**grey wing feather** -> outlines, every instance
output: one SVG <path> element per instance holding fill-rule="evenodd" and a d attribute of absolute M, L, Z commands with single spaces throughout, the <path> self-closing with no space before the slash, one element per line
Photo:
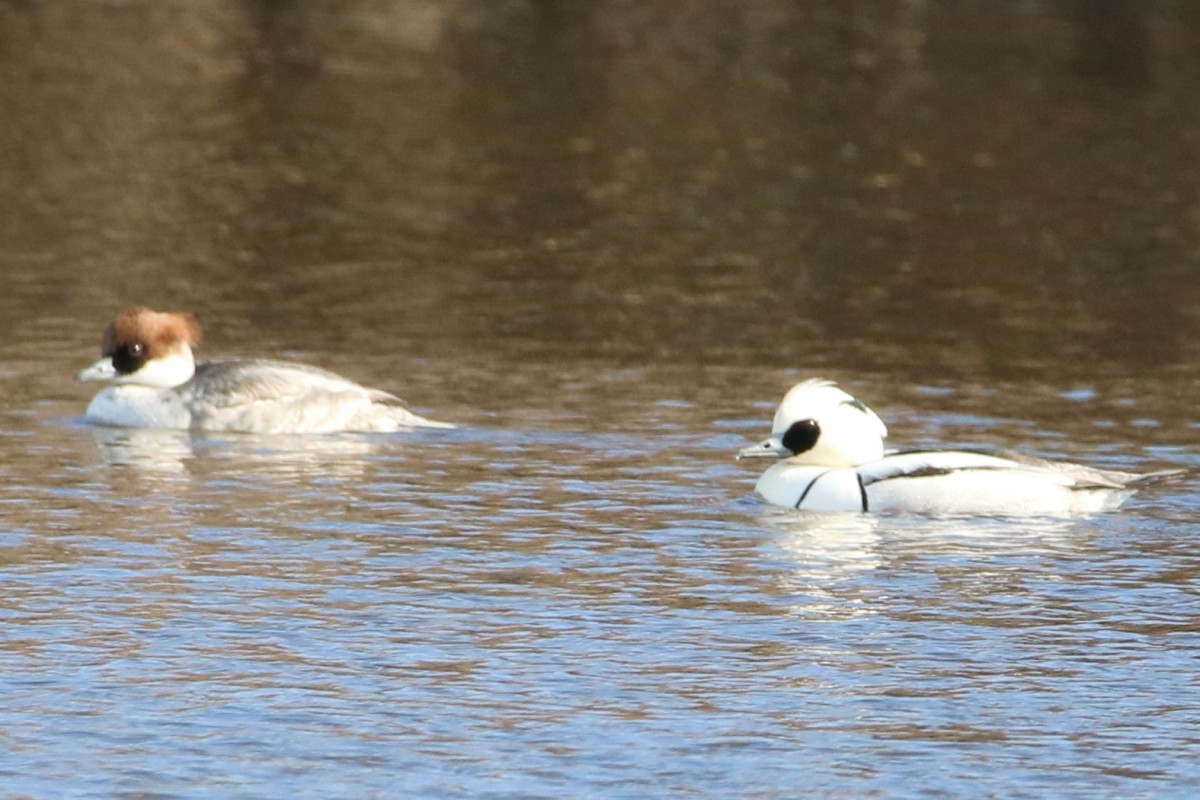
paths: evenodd
<path fill-rule="evenodd" d="M 1014 466 L 1011 460 L 969 451 L 905 451 L 901 452 L 889 452 L 885 459 L 858 467 L 859 475 L 867 485 L 895 479 L 918 478 L 942 475 L 967 470 L 985 470 L 1010 468 Z"/>
<path fill-rule="evenodd" d="M 1170 478 L 1186 474 L 1186 469 L 1171 469 L 1139 474 L 1115 470 L 1100 469 L 1069 462 L 1056 462 L 1022 454 L 1006 451 L 1002 455 L 1024 466 L 1046 470 L 1067 476 L 1076 482 L 1075 488 L 1082 489 L 1109 488 L 1116 489 L 1148 485 Z"/>
<path fill-rule="evenodd" d="M 888 480 L 942 475 L 963 470 L 1024 469 L 1044 472 L 1056 477 L 1061 484 L 1075 490 L 1111 489 L 1116 490 L 1143 486 L 1182 474 L 1185 470 L 1166 470 L 1143 474 L 1093 468 L 1075 463 L 1056 462 L 1007 451 L 993 455 L 963 451 L 911 451 L 890 453 L 881 461 L 860 467 L 859 471 L 866 485 Z"/>
<path fill-rule="evenodd" d="M 263 400 L 298 399 L 319 390 L 313 383 L 314 377 L 328 383 L 326 390 L 331 392 L 353 390 L 364 391 L 373 401 L 400 405 L 400 399 L 388 393 L 360 386 L 330 371 L 308 365 L 279 361 L 255 359 L 232 359 L 199 364 L 192 382 L 192 390 L 197 399 L 218 407 L 232 407 Z"/>

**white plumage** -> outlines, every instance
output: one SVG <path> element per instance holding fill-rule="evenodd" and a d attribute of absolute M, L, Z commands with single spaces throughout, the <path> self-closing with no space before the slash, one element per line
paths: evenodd
<path fill-rule="evenodd" d="M 885 426 L 875 413 L 829 381 L 809 380 L 791 388 L 775 413 L 771 438 L 741 451 L 739 457 L 772 457 L 784 459 L 761 475 L 755 490 L 772 504 L 808 510 L 906 512 L 934 514 L 1052 514 L 1096 512 L 1116 508 L 1142 486 L 1182 472 L 1170 470 L 1139 475 L 1019 456 L 1004 457 L 961 451 L 884 452 Z"/>

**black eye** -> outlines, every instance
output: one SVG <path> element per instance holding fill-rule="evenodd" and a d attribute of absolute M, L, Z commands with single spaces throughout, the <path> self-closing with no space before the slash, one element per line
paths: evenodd
<path fill-rule="evenodd" d="M 806 419 L 792 424 L 782 438 L 783 445 L 795 455 L 806 452 L 814 447 L 820 436 L 820 427 L 814 419 Z"/>
<path fill-rule="evenodd" d="M 138 370 L 145 362 L 147 357 L 145 344 L 136 342 L 116 348 L 112 356 L 112 362 L 117 374 L 129 374 Z"/>

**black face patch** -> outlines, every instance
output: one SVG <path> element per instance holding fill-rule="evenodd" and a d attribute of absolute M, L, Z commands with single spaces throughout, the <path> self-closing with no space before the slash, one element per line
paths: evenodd
<path fill-rule="evenodd" d="M 112 353 L 112 362 L 115 370 L 118 374 L 125 375 L 132 374 L 141 368 L 148 359 L 148 347 L 138 342 L 117 346 Z"/>
<path fill-rule="evenodd" d="M 806 419 L 792 424 L 782 438 L 782 445 L 795 455 L 809 451 L 814 447 L 820 437 L 820 427 L 814 419 Z"/>

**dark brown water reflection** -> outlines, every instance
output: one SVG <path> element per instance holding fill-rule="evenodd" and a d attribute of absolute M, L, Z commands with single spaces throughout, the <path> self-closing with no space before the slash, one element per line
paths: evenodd
<path fill-rule="evenodd" d="M 849 382 L 890 421 L 897 444 L 1005 447 L 1117 466 L 1195 465 L 1200 235 L 1200 6 L 1168 0 L 685 2 L 419 1 L 105 2 L 0 1 L 0 308 L 11 334 L 0 341 L 0 559 L 4 574 L 0 780 L 17 795 L 188 794 L 607 796 L 983 795 L 1171 796 L 1195 786 L 1198 586 L 1194 482 L 1141 498 L 1121 515 L 1068 522 L 803 519 L 770 513 L 749 498 L 754 475 L 730 455 L 762 430 L 789 382 L 818 373 Z M 419 409 L 465 424 L 453 434 L 304 443 L 94 431 L 77 423 L 88 393 L 72 381 L 113 312 L 132 302 L 198 311 L 213 353 L 294 355 L 401 392 Z"/>
<path fill-rule="evenodd" d="M 2 5 L 4 149 L 1 256 L 16 285 L 5 297 L 10 319 L 59 317 L 75 340 L 78 319 L 94 319 L 133 299 L 194 307 L 219 324 L 217 342 L 237 342 L 250 334 L 322 349 L 363 336 L 450 358 L 466 349 L 490 358 L 586 354 L 619 360 L 831 367 L 933 379 L 1155 371 L 1195 361 L 1200 219 L 1194 182 L 1200 150 L 1197 49 L 1200 13 L 1180 3 L 1042 3 L 993 7 L 910 0 L 891 3 L 757 3 L 735 10 L 710 2 L 566 5 L 552 2 L 336 3 L 11 3 Z"/>

